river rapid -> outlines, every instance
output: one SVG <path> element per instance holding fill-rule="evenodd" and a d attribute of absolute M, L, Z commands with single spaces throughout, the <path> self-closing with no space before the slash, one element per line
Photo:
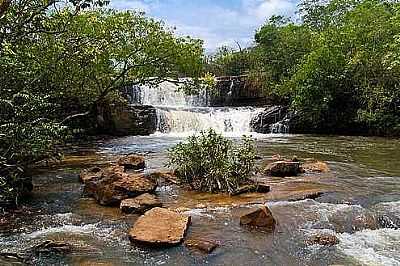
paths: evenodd
<path fill-rule="evenodd" d="M 159 108 L 169 124 L 167 132 L 161 128 L 158 133 L 151 136 L 136 136 L 100 141 L 86 145 L 72 146 L 62 163 L 37 170 L 34 175 L 34 190 L 31 198 L 25 204 L 25 211 L 14 215 L 8 224 L 0 226 L 0 252 L 17 253 L 23 254 L 27 249 L 46 240 L 67 242 L 73 247 L 71 253 L 32 256 L 28 262 L 35 265 L 400 265 L 400 140 L 379 138 L 274 134 L 264 135 L 251 133 L 248 124 L 249 118 L 260 110 L 252 108 L 232 109 L 208 109 L 198 112 L 176 104 L 170 109 L 166 105 Z M 83 188 L 78 179 L 79 170 L 95 165 L 106 164 L 125 154 L 140 153 L 146 156 L 147 172 L 163 170 L 167 157 L 167 150 L 194 132 L 202 129 L 207 124 L 236 141 L 241 134 L 252 134 L 256 140 L 257 152 L 261 159 L 256 163 L 260 167 L 276 153 L 287 157 L 314 158 L 328 163 L 330 171 L 324 174 L 309 175 L 288 179 L 270 179 L 270 183 L 293 182 L 285 190 L 264 194 L 251 194 L 232 197 L 187 191 L 175 186 L 166 184 L 159 187 L 156 192 L 165 207 L 180 210 L 193 217 L 187 238 L 199 237 L 219 242 L 220 246 L 212 253 L 207 255 L 190 250 L 183 245 L 166 249 L 152 249 L 130 243 L 127 233 L 139 216 L 123 214 L 118 208 L 102 207 L 93 200 L 82 196 Z M 239 226 L 239 217 L 247 210 L 267 203 L 277 221 L 277 227 L 273 233 Z M 310 245 L 306 241 L 311 235 L 327 233 L 337 236 L 339 244 L 332 246 Z M 282 195 L 315 189 L 321 189 L 326 192 L 319 198 L 291 201 L 285 200 Z M 24 265 L 16 259 L 0 258 L 0 265 Z"/>

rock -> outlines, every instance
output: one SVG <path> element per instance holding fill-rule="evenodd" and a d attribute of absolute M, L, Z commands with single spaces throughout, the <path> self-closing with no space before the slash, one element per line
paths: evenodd
<path fill-rule="evenodd" d="M 103 110 L 102 119 L 103 117 L 103 123 L 98 123 L 103 126 L 99 129 L 105 133 L 114 135 L 118 136 L 141 135 L 150 135 L 156 132 L 157 128 L 157 113 L 156 109 L 152 106 L 134 105 L 113 105 Z"/>
<path fill-rule="evenodd" d="M 163 208 L 153 208 L 138 219 L 128 234 L 131 241 L 142 244 L 153 246 L 172 246 L 180 244 L 182 242 L 190 223 L 190 216 L 183 215 Z"/>
<path fill-rule="evenodd" d="M 325 173 L 329 172 L 329 168 L 327 164 L 325 162 L 317 161 L 308 161 L 301 165 L 301 167 L 304 172 L 319 173 Z"/>
<path fill-rule="evenodd" d="M 123 157 L 118 160 L 118 165 L 122 166 L 126 169 L 124 170 L 141 170 L 145 169 L 146 165 L 145 164 L 145 159 L 144 157 L 139 155 L 132 154 Z"/>
<path fill-rule="evenodd" d="M 283 120 L 287 114 L 287 107 L 281 106 L 273 106 L 271 107 L 266 109 L 253 118 L 250 123 L 251 127 L 255 132 L 260 133 L 266 134 L 271 133 L 271 126 L 276 123 Z"/>
<path fill-rule="evenodd" d="M 214 251 L 219 245 L 219 244 L 213 241 L 206 240 L 202 239 L 190 239 L 185 241 L 185 245 L 190 249 L 195 249 L 197 250 L 208 254 Z"/>
<path fill-rule="evenodd" d="M 98 183 L 99 183 L 101 179 L 106 178 L 116 173 L 120 173 L 121 175 L 124 171 L 124 167 L 118 165 L 114 165 L 103 169 L 96 167 L 91 168 L 81 171 L 80 175 L 80 179 L 84 184 L 83 194 L 88 197 L 94 197 L 96 191 L 98 187 Z"/>
<path fill-rule="evenodd" d="M 327 234 L 318 234 L 320 235 L 315 235 L 306 240 L 306 244 L 309 245 L 316 245 L 329 246 L 333 246 L 339 244 L 339 240 L 335 235 Z"/>
<path fill-rule="evenodd" d="M 72 247 L 68 244 L 64 242 L 53 241 L 51 240 L 47 240 L 33 247 L 32 248 L 32 252 L 39 253 L 50 253 L 54 252 L 61 253 L 66 253 L 71 252 Z"/>
<path fill-rule="evenodd" d="M 321 191 L 311 192 L 304 191 L 303 193 L 299 193 L 298 195 L 294 195 L 287 198 L 287 201 L 299 201 L 307 199 L 316 199 L 320 197 L 325 193 Z"/>
<path fill-rule="evenodd" d="M 108 175 L 103 177 L 93 184 L 94 193 L 93 194 L 94 198 L 102 205 L 115 205 L 120 204 L 121 201 L 125 199 L 135 197 L 145 193 L 149 193 L 154 192 L 158 184 L 152 180 L 148 178 L 143 174 L 132 174 L 117 172 Z"/>
<path fill-rule="evenodd" d="M 150 174 L 149 177 L 155 180 L 161 180 L 165 182 L 174 184 L 178 184 L 177 176 L 171 171 L 161 171 L 159 172 L 155 172 Z"/>
<path fill-rule="evenodd" d="M 80 173 L 79 178 L 82 183 L 86 183 L 92 180 L 101 178 L 101 177 L 103 173 L 103 169 L 99 167 L 93 167 L 91 168 L 82 170 Z"/>
<path fill-rule="evenodd" d="M 260 208 L 254 211 L 254 210 L 240 217 L 240 224 L 243 225 L 257 227 L 262 227 L 266 228 L 271 231 L 275 230 L 276 221 L 268 207 L 264 206 Z"/>
<path fill-rule="evenodd" d="M 250 193 L 266 193 L 270 192 L 270 187 L 269 185 L 261 184 L 254 184 L 250 185 L 246 185 L 241 187 L 232 193 L 231 194 L 232 196 L 236 196 L 241 194 Z"/>
<path fill-rule="evenodd" d="M 146 193 L 134 198 L 130 199 L 126 199 L 121 202 L 120 208 L 122 212 L 127 213 L 143 213 L 155 207 L 161 207 L 162 203 L 158 200 L 156 196 Z"/>
<path fill-rule="evenodd" d="M 279 161 L 268 164 L 265 170 L 266 174 L 273 176 L 279 177 L 296 176 L 301 173 L 300 164 L 299 162 L 285 161 Z"/>

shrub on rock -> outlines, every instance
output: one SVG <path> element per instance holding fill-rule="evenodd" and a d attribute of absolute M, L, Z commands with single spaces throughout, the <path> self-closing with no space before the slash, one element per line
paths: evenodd
<path fill-rule="evenodd" d="M 171 167 L 175 167 L 175 172 L 181 184 L 189 184 L 193 189 L 208 192 L 226 192 L 233 193 L 246 181 L 253 170 L 256 156 L 254 141 L 250 138 L 244 137 L 241 144 L 235 144 L 230 140 L 217 133 L 211 129 L 210 130 L 188 138 L 186 142 L 180 143 L 169 151 L 169 161 L 167 165 Z"/>

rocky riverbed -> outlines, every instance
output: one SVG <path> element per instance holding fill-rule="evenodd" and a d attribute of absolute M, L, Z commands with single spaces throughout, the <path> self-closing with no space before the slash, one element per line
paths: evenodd
<path fill-rule="evenodd" d="M 298 159 L 315 158 L 319 163 L 309 160 L 303 166 L 307 171 L 291 177 L 274 177 L 263 174 L 257 176 L 257 180 L 268 184 L 272 191 L 261 193 L 244 193 L 237 196 L 201 193 L 185 189 L 174 183 L 168 170 L 163 167 L 166 158 L 165 149 L 181 140 L 168 137 L 134 137 L 105 141 L 67 156 L 62 164 L 38 171 L 34 177 L 35 188 L 32 197 L 19 212 L 1 218 L 0 265 L 12 265 L 23 261 L 43 265 L 55 264 L 68 265 L 163 265 L 213 264 L 234 265 L 248 264 L 253 265 L 330 265 L 334 264 L 351 265 L 371 264 L 376 265 L 398 265 L 400 251 L 397 244 L 400 240 L 399 226 L 400 172 L 397 161 L 400 144 L 397 140 L 341 137 L 279 136 L 258 137 L 257 143 L 260 159 L 257 166 L 264 170 L 269 163 L 281 161 L 296 155 Z M 125 213 L 117 206 L 103 206 L 100 201 L 86 195 L 78 177 L 81 170 L 96 167 L 102 169 L 115 162 L 125 154 L 144 154 L 146 168 L 142 174 L 140 168 L 127 170 L 140 178 L 152 176 L 157 178 L 157 189 L 148 191 L 162 204 L 162 208 L 191 219 L 191 225 L 176 235 L 184 237 L 174 247 L 164 248 L 147 247 L 133 241 L 129 233 L 147 210 Z M 274 229 L 240 225 L 241 218 L 265 206 L 271 213 L 275 221 Z M 259 213 L 255 217 L 268 216 L 268 211 Z M 164 179 L 154 172 L 167 172 Z M 169 217 L 163 212 L 156 212 L 163 217 Z M 129 194 L 134 198 L 138 195 Z"/>

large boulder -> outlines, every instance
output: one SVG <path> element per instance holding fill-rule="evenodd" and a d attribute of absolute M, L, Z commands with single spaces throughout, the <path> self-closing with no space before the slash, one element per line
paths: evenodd
<path fill-rule="evenodd" d="M 273 106 L 266 109 L 253 118 L 250 123 L 252 130 L 258 133 L 261 133 L 266 134 L 271 133 L 271 127 L 278 122 L 282 121 L 285 117 L 287 114 L 287 107 L 281 106 Z"/>
<path fill-rule="evenodd" d="M 265 172 L 267 175 L 279 177 L 296 176 L 302 172 L 300 166 L 300 162 L 290 161 L 278 161 L 276 162 L 271 163 L 265 168 Z"/>
<path fill-rule="evenodd" d="M 128 234 L 131 241 L 136 243 L 153 246 L 172 246 L 180 244 L 183 240 L 190 223 L 190 216 L 183 215 L 163 208 L 153 208 L 138 219 Z"/>
<path fill-rule="evenodd" d="M 122 157 L 118 161 L 118 165 L 122 166 L 126 169 L 124 170 L 143 170 L 146 166 L 145 162 L 145 158 L 142 156 L 134 154 L 133 154 Z"/>
<path fill-rule="evenodd" d="M 162 204 L 159 199 L 155 196 L 151 194 L 147 193 L 146 193 L 134 198 L 126 199 L 121 202 L 120 208 L 122 212 L 127 213 L 144 213 L 144 212 L 156 207 L 160 207 L 163 205 Z"/>
<path fill-rule="evenodd" d="M 246 214 L 240 217 L 240 224 L 243 225 L 255 227 L 262 227 L 270 231 L 272 231 L 275 229 L 276 221 L 272 214 L 272 213 L 267 206 L 263 206 L 257 210 L 253 210 Z"/>
<path fill-rule="evenodd" d="M 84 195 L 93 197 L 102 205 L 115 205 L 120 204 L 121 201 L 128 198 L 136 197 L 142 194 L 152 192 L 157 188 L 157 183 L 144 175 L 145 174 L 133 174 L 124 172 L 124 166 L 115 165 L 102 169 L 92 168 L 81 172 L 80 178 L 84 183 Z"/>

